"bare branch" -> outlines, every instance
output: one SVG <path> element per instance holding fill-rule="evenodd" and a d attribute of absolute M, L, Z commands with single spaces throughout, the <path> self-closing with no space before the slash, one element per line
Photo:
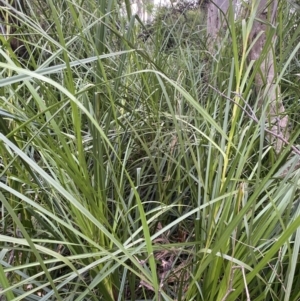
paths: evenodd
<path fill-rule="evenodd" d="M 235 93 L 236 95 L 237 96 L 244 102 L 246 109 L 241 105 L 234 100 L 227 96 L 223 93 L 219 91 L 210 85 L 208 86 L 215 91 L 220 95 L 228 100 L 229 100 L 239 107 L 249 118 L 258 124 L 260 122 L 254 112 L 244 98 L 239 94 Z M 286 139 L 283 136 L 281 132 L 278 134 L 275 132 L 267 128 L 264 128 L 265 132 L 275 137 L 287 145 L 290 145 L 294 153 L 300 156 L 300 150 L 295 146 L 290 144 L 290 142 Z"/>
<path fill-rule="evenodd" d="M 234 273 L 237 268 L 240 268 L 237 266 L 233 266 L 231 269 L 230 277 L 229 282 L 229 286 L 227 290 L 225 295 L 224 296 L 221 300 L 221 301 L 225 301 L 229 295 L 230 293 L 234 291 L 233 287 L 233 283 Z"/>

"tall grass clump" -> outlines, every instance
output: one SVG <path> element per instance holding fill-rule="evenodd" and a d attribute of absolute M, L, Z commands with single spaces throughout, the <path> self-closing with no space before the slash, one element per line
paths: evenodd
<path fill-rule="evenodd" d="M 21 25 L 18 32 L 28 51 L 28 58 L 19 60 L 6 42 L 0 50 L 0 165 L 1 232 L 0 237 L 0 300 L 203 300 L 207 301 L 262 300 L 299 300 L 299 259 L 300 225 L 298 151 L 296 146 L 300 130 L 294 112 L 298 109 L 297 88 L 292 81 L 299 51 L 298 32 L 293 21 L 299 19 L 298 12 L 282 5 L 280 16 L 276 67 L 278 72 L 277 82 L 287 103 L 292 128 L 290 141 L 278 156 L 267 140 L 266 119 L 255 101 L 261 96 L 254 91 L 255 63 L 245 59 L 250 48 L 248 39 L 252 15 L 245 20 L 229 18 L 229 29 L 215 54 L 210 54 L 205 45 L 205 28 L 196 23 L 165 26 L 158 22 L 158 30 L 151 31 L 151 41 L 144 42 L 139 37 L 144 27 L 132 13 L 129 1 L 125 1 L 125 15 L 120 14 L 117 1 L 38 0 L 27 3 L 27 14 L 7 8 L 7 14 L 15 13 Z M 166 36 L 171 35 L 175 46 L 165 49 L 162 42 Z"/>

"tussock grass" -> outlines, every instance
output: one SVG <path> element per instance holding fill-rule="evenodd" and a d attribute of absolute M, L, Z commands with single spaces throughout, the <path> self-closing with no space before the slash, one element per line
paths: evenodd
<path fill-rule="evenodd" d="M 138 38 L 139 28 L 127 2 L 127 21 L 118 15 L 118 7 L 114 1 L 49 1 L 37 11 L 32 3 L 31 16 L 18 15 L 25 31 L 29 29 L 35 33 L 34 42 L 28 40 L 29 61 L 18 62 L 10 49 L 1 48 L 0 173 L 1 228 L 0 277 L 2 300 L 143 300 L 299 300 L 299 171 L 293 167 L 297 166 L 298 156 L 292 155 L 290 144 L 277 156 L 265 138 L 265 119 L 258 111 L 253 85 L 254 73 L 259 71 L 239 53 L 240 49 L 249 49 L 239 35 L 241 22 L 231 20 L 230 45 L 225 43 L 213 57 L 203 46 L 196 49 L 187 43 L 166 53 L 159 45 L 144 47 Z M 284 32 L 280 33 L 279 85 L 288 78 L 298 55 L 298 45 L 283 53 L 281 46 L 287 41 L 295 44 L 297 33 L 291 20 L 298 17 L 287 8 L 282 13 L 279 26 Z M 293 108 L 297 108 L 295 90 L 289 81 L 284 94 L 290 97 Z M 293 125 L 291 144 L 295 143 L 300 131 L 291 109 L 290 114 Z M 250 29 L 251 18 L 244 21 L 246 31 Z M 41 17 L 49 29 L 40 29 Z"/>

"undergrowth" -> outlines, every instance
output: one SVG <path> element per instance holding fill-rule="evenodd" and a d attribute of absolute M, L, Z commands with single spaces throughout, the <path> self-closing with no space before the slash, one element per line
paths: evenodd
<path fill-rule="evenodd" d="M 265 138 L 265 119 L 255 106 L 258 96 L 254 94 L 251 64 L 240 65 L 240 61 L 233 59 L 233 52 L 248 46 L 239 37 L 226 44 L 230 31 L 216 54 L 211 54 L 205 46 L 205 31 L 196 24 L 190 28 L 191 41 L 184 26 L 170 26 L 153 32 L 146 43 L 139 37 L 143 28 L 131 11 L 127 0 L 127 16 L 120 16 L 116 1 L 74 1 L 47 0 L 47 6 L 36 1 L 29 4 L 27 15 L 8 9 L 7 14 L 14 12 L 22 25 L 19 30 L 31 37 L 21 36 L 28 52 L 28 59 L 17 60 L 8 43 L 1 48 L 0 96 L 0 150 L 1 224 L 0 279 L 2 300 L 228 300 L 299 300 L 299 224 L 298 155 L 290 151 L 300 133 L 294 113 L 297 109 L 297 89 L 291 81 L 298 55 L 298 31 L 293 27 L 299 15 L 288 7 L 281 7 L 278 70 L 284 70 L 277 84 L 284 85 L 283 93 L 290 102 L 289 114 L 292 127 L 290 142 L 278 156 Z M 162 41 L 171 33 L 175 47 L 165 48 Z M 239 27 L 242 21 L 238 20 L 229 25 Z M 195 31 L 200 43 L 195 48 Z M 281 48 L 286 42 L 294 47 Z M 237 96 L 241 98 L 240 105 L 236 107 Z M 236 75 L 237 65 L 242 72 Z"/>

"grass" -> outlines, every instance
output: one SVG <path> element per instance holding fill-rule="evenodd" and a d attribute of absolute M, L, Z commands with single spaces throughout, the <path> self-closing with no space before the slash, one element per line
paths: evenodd
<path fill-rule="evenodd" d="M 291 155 L 291 146 L 298 144 L 299 128 L 294 113 L 297 108 L 297 87 L 293 84 L 294 72 L 298 57 L 297 30 L 294 25 L 299 15 L 282 6 L 279 23 L 278 63 L 278 85 L 284 85 L 283 95 L 288 97 L 290 106 L 287 112 L 293 125 L 290 142 L 280 154 L 276 154 L 265 138 L 265 118 L 254 105 L 258 97 L 253 90 L 254 73 L 260 71 L 245 59 L 250 46 L 241 37 L 241 23 L 246 31 L 251 29 L 251 18 L 240 21 L 230 20 L 231 29 L 215 55 L 208 53 L 203 40 L 198 48 L 192 43 L 181 44 L 177 26 L 169 28 L 178 39 L 178 48 L 165 52 L 160 41 L 166 34 L 160 29 L 152 42 L 141 43 L 138 23 L 127 7 L 128 21 L 118 15 L 118 7 L 115 1 L 71 1 L 49 0 L 45 6 L 33 1 L 29 16 L 18 15 L 22 24 L 20 31 L 34 33 L 26 44 L 30 53 L 28 60 L 18 61 L 9 48 L 1 48 L 0 99 L 1 105 L 0 116 L 0 178 L 1 224 L 0 279 L 2 300 L 227 300 L 299 300 L 299 184 L 298 155 Z M 250 104 L 257 118 L 253 121 L 246 102 Z M 38 23 L 42 20 L 50 27 L 43 29 Z M 184 27 L 184 40 L 188 41 Z M 246 51 L 241 57 L 240 48 Z"/>

